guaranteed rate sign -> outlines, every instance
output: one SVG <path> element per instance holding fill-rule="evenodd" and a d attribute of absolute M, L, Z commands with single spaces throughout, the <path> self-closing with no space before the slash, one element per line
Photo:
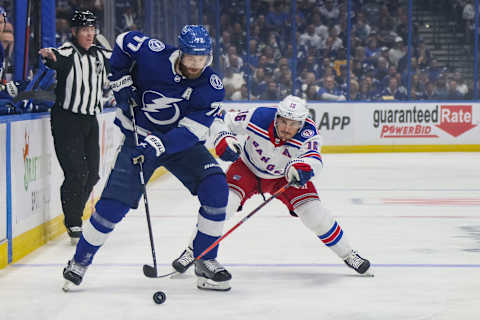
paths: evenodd
<path fill-rule="evenodd" d="M 439 128 L 455 138 L 477 126 L 473 121 L 473 109 L 472 105 L 431 105 L 419 106 L 415 105 L 410 107 L 399 105 L 398 107 L 388 108 L 379 108 L 373 111 L 373 127 L 380 129 L 379 135 L 381 139 L 396 138 L 440 138 Z"/>
<path fill-rule="evenodd" d="M 477 126 L 477 125 L 472 123 L 473 117 L 472 105 L 441 105 L 440 108 L 440 123 L 436 125 L 436 126 L 454 137 L 457 137 Z"/>

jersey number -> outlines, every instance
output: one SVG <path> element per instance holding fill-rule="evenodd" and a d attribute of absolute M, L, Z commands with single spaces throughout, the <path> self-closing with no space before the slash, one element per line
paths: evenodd
<path fill-rule="evenodd" d="M 149 38 L 145 36 L 141 37 L 137 36 L 134 36 L 132 40 L 134 40 L 134 42 L 132 42 L 128 43 L 127 47 L 132 51 L 135 52 L 139 50 L 145 40 Z"/>
<path fill-rule="evenodd" d="M 313 144 L 310 140 L 308 143 L 307 141 L 307 149 L 311 150 L 315 150 L 318 151 L 318 143 L 317 141 L 313 141 Z"/>
<path fill-rule="evenodd" d="M 235 116 L 234 120 L 237 121 L 244 121 L 246 118 L 248 111 L 242 111 L 244 112 L 240 112 Z"/>

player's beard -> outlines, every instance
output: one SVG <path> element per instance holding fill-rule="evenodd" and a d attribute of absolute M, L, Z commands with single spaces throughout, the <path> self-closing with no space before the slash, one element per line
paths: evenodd
<path fill-rule="evenodd" d="M 189 79 L 195 79 L 199 77 L 202 73 L 203 69 L 187 68 L 180 60 L 179 65 L 179 67 L 182 74 Z"/>

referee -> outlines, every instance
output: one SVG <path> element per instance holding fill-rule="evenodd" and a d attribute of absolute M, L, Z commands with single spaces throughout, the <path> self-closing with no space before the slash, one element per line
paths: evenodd
<path fill-rule="evenodd" d="M 99 179 L 99 128 L 96 114 L 102 111 L 101 97 L 103 88 L 108 84 L 109 62 L 110 52 L 102 48 L 93 45 L 96 33 L 96 17 L 91 11 L 75 11 L 72 20 L 72 39 L 57 48 L 42 48 L 39 52 L 47 66 L 57 71 L 56 100 L 51 112 L 51 128 L 56 155 L 64 174 L 64 180 L 60 189 L 62 206 L 65 219 L 64 223 L 73 245 L 77 243 L 82 233 L 82 217 L 85 205 L 94 186 Z"/>

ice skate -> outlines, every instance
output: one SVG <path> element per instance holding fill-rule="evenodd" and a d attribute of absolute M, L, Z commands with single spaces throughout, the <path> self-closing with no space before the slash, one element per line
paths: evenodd
<path fill-rule="evenodd" d="M 73 260 L 69 260 L 66 267 L 63 270 L 63 276 L 65 280 L 64 286 L 62 288 L 63 291 L 68 292 L 72 284 L 78 286 L 82 282 L 83 278 L 84 275 L 88 267 L 87 266 L 83 266 L 75 262 L 73 258 L 71 259 Z"/>
<path fill-rule="evenodd" d="M 179 273 L 184 273 L 192 265 L 195 258 L 194 257 L 193 250 L 189 247 L 187 247 L 182 253 L 179 257 L 172 262 L 172 267 Z"/>
<path fill-rule="evenodd" d="M 200 259 L 195 262 L 195 273 L 198 278 L 197 283 L 197 287 L 204 290 L 227 291 L 231 289 L 229 281 L 232 277 L 230 273 L 218 262 L 214 259 L 206 260 Z"/>
<path fill-rule="evenodd" d="M 79 240 L 82 235 L 82 227 L 80 226 L 70 226 L 72 227 L 67 227 L 67 232 L 70 238 L 71 244 L 76 246 L 76 245 L 79 241 Z"/>
<path fill-rule="evenodd" d="M 373 273 L 370 272 L 370 262 L 366 259 L 362 258 L 357 252 L 352 250 L 350 254 L 344 260 L 344 261 L 347 265 L 348 266 L 353 269 L 360 274 L 368 276 L 373 276 Z"/>

